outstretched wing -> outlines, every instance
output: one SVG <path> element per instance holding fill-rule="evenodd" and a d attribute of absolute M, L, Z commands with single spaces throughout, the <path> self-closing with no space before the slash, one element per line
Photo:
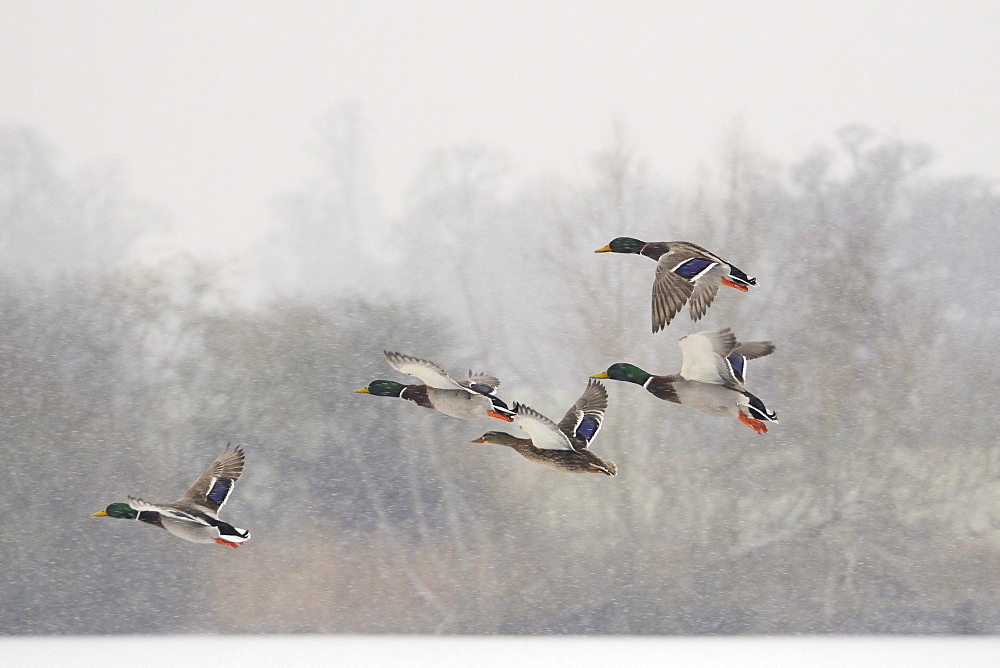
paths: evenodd
<path fill-rule="evenodd" d="M 757 342 L 739 343 L 731 329 L 727 328 L 722 330 L 701 332 L 684 337 L 679 342 L 683 355 L 683 360 L 680 374 L 683 378 L 704 383 L 721 384 L 741 391 L 745 388 L 746 364 L 748 360 L 771 354 L 776 349 L 771 342 Z"/>
<path fill-rule="evenodd" d="M 725 358 L 730 372 L 733 378 L 741 390 L 745 388 L 747 362 L 749 360 L 765 356 L 770 354 L 775 351 L 775 346 L 770 342 L 749 342 L 740 344 Z"/>
<path fill-rule="evenodd" d="M 520 404 L 514 404 L 515 413 L 514 418 L 515 424 L 528 434 L 534 446 L 543 449 L 559 449 L 574 450 L 569 438 L 563 433 L 557 425 L 548 418 L 527 406 Z"/>
<path fill-rule="evenodd" d="M 583 448 L 587 448 L 600 430 L 608 403 L 608 394 L 603 384 L 591 378 L 583 394 L 567 412 L 558 425 L 559 430 L 570 439 L 572 445 L 576 439 L 576 444 Z"/>
<path fill-rule="evenodd" d="M 695 284 L 672 271 L 677 263 L 677 254 L 669 253 L 662 256 L 658 263 L 652 289 L 652 329 L 654 333 L 659 331 L 665 327 L 689 300 Z"/>
<path fill-rule="evenodd" d="M 680 374 L 684 379 L 709 384 L 717 384 L 731 386 L 735 381 L 731 376 L 725 357 L 731 353 L 737 344 L 735 335 L 728 329 L 701 332 L 682 337 L 679 341 L 683 356 Z"/>
<path fill-rule="evenodd" d="M 762 342 L 753 342 L 739 343 L 737 347 L 733 350 L 733 353 L 739 354 L 748 359 L 754 359 L 769 355 L 777 349 L 771 341 L 764 341 Z"/>
<path fill-rule="evenodd" d="M 448 375 L 443 369 L 433 362 L 389 351 L 383 351 L 389 365 L 401 373 L 415 377 L 428 386 L 439 389 L 456 389 L 464 387 Z"/>
<path fill-rule="evenodd" d="M 192 505 L 201 509 L 212 516 L 216 516 L 221 507 L 225 504 L 244 468 L 245 458 L 244 451 L 239 447 L 232 449 L 228 443 L 226 448 L 219 456 L 176 503 L 178 505 Z"/>
<path fill-rule="evenodd" d="M 700 318 L 714 299 L 717 288 L 696 289 L 697 282 L 722 263 L 720 259 L 699 246 L 685 242 L 671 242 L 670 251 L 659 258 L 653 288 L 653 332 L 660 331 L 695 294 L 697 301 L 692 303 L 691 314 L 694 319 Z"/>
<path fill-rule="evenodd" d="M 690 298 L 690 315 L 692 320 L 696 321 L 703 317 L 712 303 L 720 287 L 720 283 L 716 280 L 710 280 L 706 279 L 696 283 Z"/>

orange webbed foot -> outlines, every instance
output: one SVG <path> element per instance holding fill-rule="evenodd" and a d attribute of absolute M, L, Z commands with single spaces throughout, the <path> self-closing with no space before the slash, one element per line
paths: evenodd
<path fill-rule="evenodd" d="M 752 429 L 755 433 L 760 434 L 766 433 L 768 431 L 764 423 L 759 420 L 751 418 L 740 411 L 738 416 L 740 421 Z"/>
<path fill-rule="evenodd" d="M 221 538 L 216 538 L 215 541 L 218 544 L 231 547 L 236 550 L 240 544 L 227 541 Z"/>
<path fill-rule="evenodd" d="M 731 281 L 724 277 L 722 277 L 721 280 L 722 284 L 735 289 L 746 292 L 750 289 L 747 286 L 735 283 L 736 282 Z"/>
<path fill-rule="evenodd" d="M 491 410 L 487 412 L 488 416 L 503 420 L 509 422 L 513 422 L 513 418 L 499 413 Z"/>

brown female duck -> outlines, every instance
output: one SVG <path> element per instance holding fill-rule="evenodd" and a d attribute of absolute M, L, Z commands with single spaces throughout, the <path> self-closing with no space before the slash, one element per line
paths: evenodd
<path fill-rule="evenodd" d="M 614 477 L 617 472 L 616 464 L 600 459 L 588 449 L 600 429 L 607 406 L 607 392 L 602 383 L 591 380 L 582 396 L 577 400 L 558 424 L 525 405 L 515 404 L 514 423 L 531 437 L 519 438 L 505 432 L 489 431 L 471 443 L 489 443 L 508 446 L 529 460 L 564 471 L 582 473 L 598 473 Z"/>

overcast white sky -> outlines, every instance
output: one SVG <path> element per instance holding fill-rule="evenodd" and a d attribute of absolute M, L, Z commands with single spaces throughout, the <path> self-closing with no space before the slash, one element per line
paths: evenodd
<path fill-rule="evenodd" d="M 779 158 L 791 158 L 847 123 L 860 121 L 930 145 L 938 152 L 937 173 L 1000 176 L 1000 1 L 931 2 L 553 2 L 179 2 L 59 2 L 0 0 L 0 123 L 32 126 L 56 147 L 66 170 L 94 161 L 118 162 L 138 196 L 166 205 L 194 248 L 220 247 L 252 238 L 267 222 L 273 196 L 296 188 L 316 169 L 307 152 L 321 114 L 345 99 L 363 104 L 382 210 L 391 215 L 429 150 L 476 140 L 504 151 L 519 174 L 556 170 L 571 176 L 583 169 L 586 156 L 609 140 L 612 119 L 619 119 L 657 174 L 683 182 L 702 165 L 713 165 L 726 132 L 738 118 L 756 145 Z"/>

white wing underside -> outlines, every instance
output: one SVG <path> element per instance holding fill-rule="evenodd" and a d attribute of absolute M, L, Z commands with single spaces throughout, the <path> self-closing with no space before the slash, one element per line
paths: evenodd
<path fill-rule="evenodd" d="M 574 450 L 567 436 L 560 431 L 557 425 L 548 418 L 527 406 L 520 405 L 514 418 L 516 425 L 528 434 L 532 442 L 536 447 L 546 449 L 557 449 Z"/>
<path fill-rule="evenodd" d="M 718 343 L 715 336 L 716 332 L 702 332 L 684 337 L 679 343 L 683 356 L 680 374 L 683 379 L 709 384 L 728 385 L 735 382 L 727 363 L 723 357 L 716 349 Z"/>
<path fill-rule="evenodd" d="M 440 389 L 461 389 L 470 391 L 457 381 L 453 379 L 440 367 L 432 362 L 396 353 L 385 352 L 386 359 L 390 366 L 402 373 L 416 378 L 429 387 Z"/>

